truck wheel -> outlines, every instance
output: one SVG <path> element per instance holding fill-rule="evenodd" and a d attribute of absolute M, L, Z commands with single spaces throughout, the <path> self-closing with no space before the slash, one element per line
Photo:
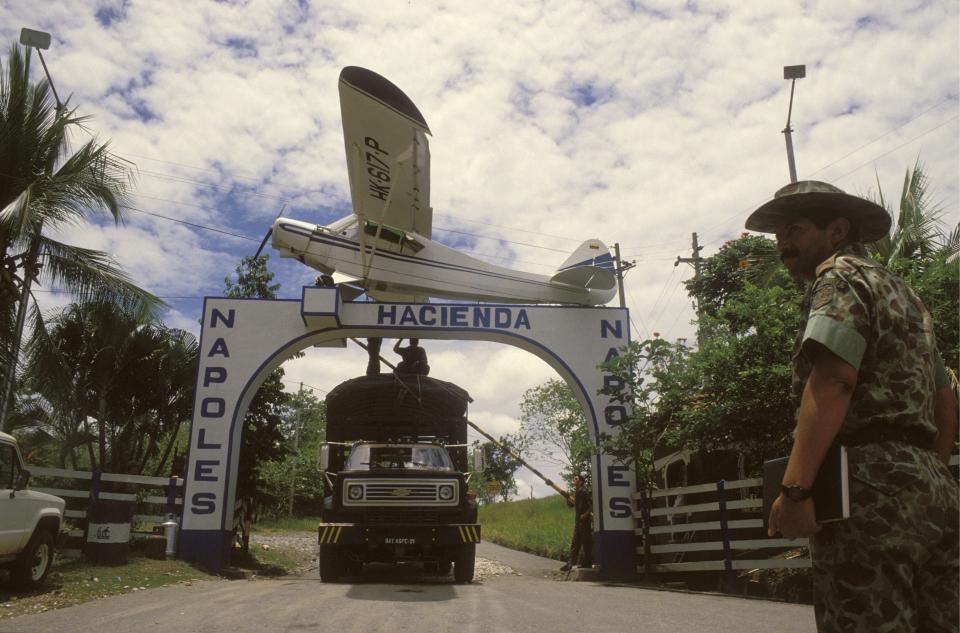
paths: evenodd
<path fill-rule="evenodd" d="M 439 561 L 437 570 L 440 575 L 447 575 L 450 573 L 452 566 L 451 560 L 444 558 Z"/>
<path fill-rule="evenodd" d="M 460 547 L 455 554 L 454 567 L 454 578 L 456 583 L 467 583 L 472 582 L 474 574 L 475 564 L 475 544 L 467 544 Z"/>
<path fill-rule="evenodd" d="M 320 577 L 323 582 L 337 582 L 343 573 L 344 567 L 344 561 L 338 548 L 329 546 L 321 546 L 319 556 L 319 573 Z"/>
<path fill-rule="evenodd" d="M 34 533 L 27 546 L 15 562 L 11 570 L 11 578 L 15 588 L 25 591 L 34 589 L 42 585 L 50 571 L 53 562 L 54 546 L 53 534 L 46 530 L 41 530 Z"/>

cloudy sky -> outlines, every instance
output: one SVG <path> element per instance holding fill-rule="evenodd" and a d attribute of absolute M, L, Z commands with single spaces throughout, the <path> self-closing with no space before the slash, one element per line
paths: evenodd
<path fill-rule="evenodd" d="M 697 232 L 705 257 L 740 234 L 747 214 L 789 180 L 783 136 L 791 83 L 782 79 L 783 65 L 807 64 L 807 77 L 797 82 L 793 113 L 794 141 L 799 177 L 825 180 L 855 194 L 898 195 L 905 170 L 921 159 L 950 226 L 958 221 L 958 66 L 958 2 L 937 0 L 754 1 L 462 2 L 430 1 L 188 1 L 0 0 L 0 41 L 15 42 L 23 25 L 53 34 L 45 57 L 58 92 L 92 120 L 89 127 L 139 170 L 136 192 L 122 228 L 105 223 L 71 229 L 68 240 L 112 253 L 138 283 L 169 302 L 165 323 L 197 332 L 203 295 L 218 295 L 241 257 L 252 253 L 282 206 L 286 216 L 326 224 L 350 212 L 337 86 L 340 69 L 352 64 L 373 69 L 401 87 L 419 107 L 431 128 L 433 237 L 495 263 L 549 275 L 583 239 L 597 236 L 636 262 L 625 287 L 636 340 L 653 335 L 693 340 L 693 310 L 681 284 L 693 271 L 675 258 L 691 256 L 691 234 Z M 545 364 L 522 351 L 490 344 L 430 341 L 431 374 L 460 383 L 475 397 L 470 416 L 496 434 L 515 430 L 522 392 L 555 376 Z M 361 350 L 314 350 L 284 366 L 291 390 L 301 382 L 323 391 L 364 370 Z M 299 297 L 301 285 L 312 283 L 314 270 L 271 258 L 284 297 Z M 547 493 L 528 473 L 520 472 L 522 495 Z M 63 294 L 39 293 L 51 309 L 70 300 Z"/>

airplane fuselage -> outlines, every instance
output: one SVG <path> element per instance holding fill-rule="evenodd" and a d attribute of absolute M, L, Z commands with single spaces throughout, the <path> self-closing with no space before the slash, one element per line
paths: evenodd
<path fill-rule="evenodd" d="M 552 281 L 548 276 L 515 270 L 490 264 L 412 232 L 392 234 L 385 228 L 371 234 L 358 224 L 357 216 L 352 215 L 326 226 L 279 217 L 273 226 L 273 246 L 283 257 L 296 259 L 322 272 L 331 274 L 335 271 L 353 278 L 376 299 L 397 301 L 424 300 L 427 296 L 467 300 L 499 302 L 601 305 L 612 299 L 617 289 L 584 288 Z"/>

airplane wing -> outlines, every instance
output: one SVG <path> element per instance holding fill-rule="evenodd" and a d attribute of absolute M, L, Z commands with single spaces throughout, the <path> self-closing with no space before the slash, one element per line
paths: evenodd
<path fill-rule="evenodd" d="M 430 161 L 427 137 L 430 132 L 423 116 L 412 101 L 397 86 L 378 74 L 360 67 L 350 66 L 340 72 L 339 89 L 349 180 L 354 213 L 363 221 L 370 221 L 417 233 L 427 238 L 432 239 L 432 210 L 430 206 Z"/>

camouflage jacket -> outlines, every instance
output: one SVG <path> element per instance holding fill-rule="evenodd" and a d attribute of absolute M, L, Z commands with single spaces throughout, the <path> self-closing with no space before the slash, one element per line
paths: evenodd
<path fill-rule="evenodd" d="M 858 378 L 849 409 L 838 436 L 841 442 L 855 438 L 862 444 L 865 437 L 902 432 L 932 446 L 938 432 L 933 415 L 934 388 L 948 383 L 937 349 L 931 316 L 911 288 L 901 279 L 867 257 L 861 244 L 845 246 L 818 266 L 815 280 L 804 300 L 802 323 L 795 344 L 793 360 L 793 392 L 798 403 L 813 364 L 806 352 L 811 341 L 821 344 L 858 370 Z"/>

